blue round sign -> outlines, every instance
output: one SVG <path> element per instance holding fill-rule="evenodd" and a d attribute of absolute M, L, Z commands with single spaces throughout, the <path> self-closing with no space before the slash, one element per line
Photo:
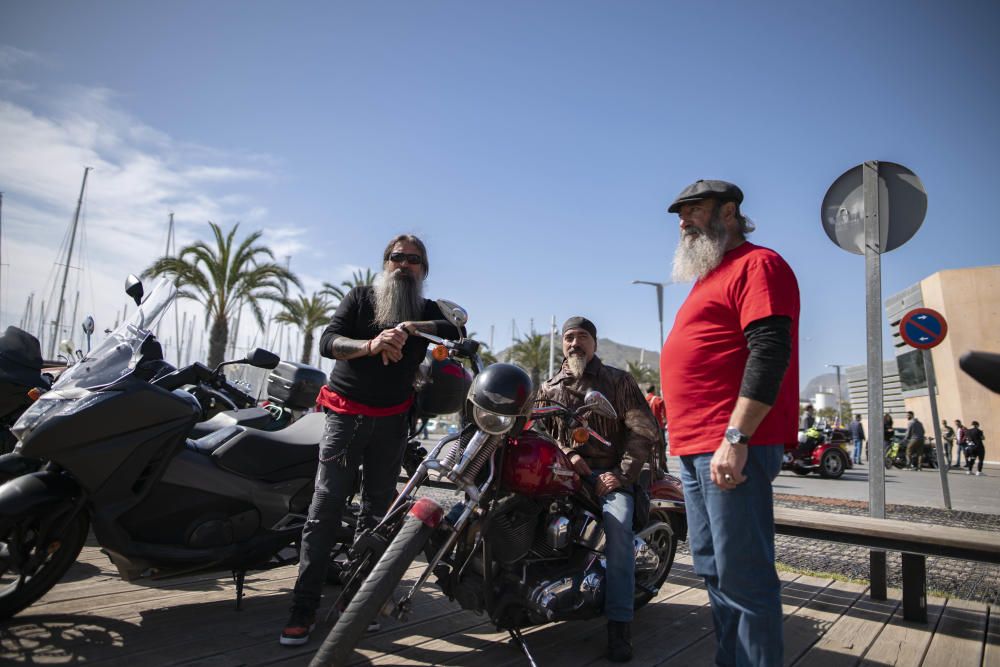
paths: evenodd
<path fill-rule="evenodd" d="M 907 313 L 900 322 L 899 328 L 902 339 L 909 345 L 918 349 L 929 349 L 938 345 L 946 336 L 948 327 L 944 317 L 935 310 L 927 308 L 918 308 Z"/>

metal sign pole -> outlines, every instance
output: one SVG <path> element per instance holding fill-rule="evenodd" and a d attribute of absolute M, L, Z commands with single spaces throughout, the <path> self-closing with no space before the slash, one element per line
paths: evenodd
<path fill-rule="evenodd" d="M 883 430 L 882 308 L 881 285 L 880 241 L 878 161 L 868 161 L 863 164 L 863 182 L 865 241 L 867 360 L 868 402 L 869 478 L 870 516 L 885 519 L 885 480 Z M 886 555 L 884 551 L 871 550 L 870 555 L 871 598 L 876 599 L 886 599 Z"/>
<path fill-rule="evenodd" d="M 952 509 L 950 497 L 950 492 L 947 475 L 947 462 L 944 455 L 940 424 L 936 399 L 936 379 L 930 349 L 923 349 L 923 359 L 927 381 L 931 412 L 935 437 L 935 448 L 939 474 L 941 482 L 944 504 L 946 509 Z"/>

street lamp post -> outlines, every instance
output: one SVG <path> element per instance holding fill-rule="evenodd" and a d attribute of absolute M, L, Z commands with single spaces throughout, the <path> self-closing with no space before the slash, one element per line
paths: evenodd
<path fill-rule="evenodd" d="M 841 371 L 842 365 L 838 364 L 826 364 L 826 367 L 834 368 L 836 369 L 837 385 L 837 423 L 840 423 L 842 418 L 842 398 L 841 375 Z M 840 425 L 843 426 L 842 422 Z"/>
<path fill-rule="evenodd" d="M 664 286 L 672 283 L 657 282 L 641 280 L 633 280 L 631 284 L 643 284 L 655 287 L 658 307 L 659 329 L 659 334 L 658 345 L 662 348 L 664 342 L 663 327 L 663 290 Z"/>

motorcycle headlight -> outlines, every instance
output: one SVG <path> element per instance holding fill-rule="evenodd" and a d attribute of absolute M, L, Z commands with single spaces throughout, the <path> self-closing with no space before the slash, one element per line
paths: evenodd
<path fill-rule="evenodd" d="M 53 390 L 45 393 L 26 410 L 10 429 L 13 434 L 19 441 L 30 435 L 35 428 L 46 419 L 62 411 L 70 406 L 77 408 L 85 407 L 94 401 L 102 398 L 104 396 L 79 388 L 71 388 L 64 390 Z"/>
<path fill-rule="evenodd" d="M 490 434 L 497 435 L 502 434 L 511 429 L 515 421 L 515 417 L 507 415 L 502 415 L 488 411 L 476 405 L 473 411 L 473 418 L 478 427 L 485 432 Z"/>

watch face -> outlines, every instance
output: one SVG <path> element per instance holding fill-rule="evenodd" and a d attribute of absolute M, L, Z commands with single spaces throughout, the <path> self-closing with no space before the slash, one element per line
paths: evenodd
<path fill-rule="evenodd" d="M 747 442 L 748 438 L 740 431 L 736 428 L 730 428 L 726 430 L 725 435 L 726 440 L 732 444 L 738 444 Z"/>

